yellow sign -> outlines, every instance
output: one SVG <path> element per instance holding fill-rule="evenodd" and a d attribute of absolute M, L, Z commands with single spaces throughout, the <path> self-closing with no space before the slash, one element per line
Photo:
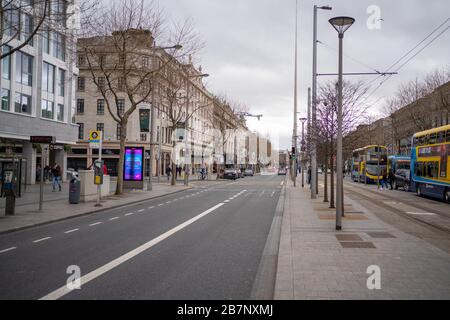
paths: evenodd
<path fill-rule="evenodd" d="M 100 142 L 101 136 L 101 131 L 90 131 L 90 133 L 89 138 L 90 142 Z"/>

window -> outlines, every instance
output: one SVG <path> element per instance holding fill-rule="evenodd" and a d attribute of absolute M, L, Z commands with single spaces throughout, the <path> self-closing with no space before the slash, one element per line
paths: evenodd
<path fill-rule="evenodd" d="M 120 124 L 117 124 L 116 132 L 117 140 L 120 140 L 120 137 L 122 133 L 122 128 Z"/>
<path fill-rule="evenodd" d="M 98 99 L 97 102 L 97 114 L 99 115 L 103 115 L 104 113 L 104 109 L 105 103 L 104 99 Z"/>
<path fill-rule="evenodd" d="M 430 134 L 429 137 L 429 144 L 435 144 L 436 142 L 436 133 L 432 133 L 434 134 Z"/>
<path fill-rule="evenodd" d="M 62 97 L 64 97 L 65 93 L 65 70 L 61 69 L 59 69 L 58 82 L 58 95 Z"/>
<path fill-rule="evenodd" d="M 97 123 L 96 126 L 96 130 L 98 131 L 102 131 L 103 133 L 104 129 L 104 123 Z"/>
<path fill-rule="evenodd" d="M 57 120 L 60 121 L 64 121 L 64 105 L 62 104 L 58 104 L 57 107 Z"/>
<path fill-rule="evenodd" d="M 31 114 L 32 105 L 31 104 L 31 96 L 25 95 L 20 93 L 16 93 L 15 98 L 15 112 L 20 113 Z"/>
<path fill-rule="evenodd" d="M 118 99 L 118 102 L 117 106 L 119 114 L 119 115 L 123 115 L 125 111 L 125 100 L 123 99 Z"/>
<path fill-rule="evenodd" d="M 82 66 L 85 65 L 86 59 L 85 55 L 79 55 L 78 58 L 78 66 Z"/>
<path fill-rule="evenodd" d="M 77 86 L 78 84 L 78 91 L 84 91 L 85 89 L 85 78 L 83 77 L 78 77 Z"/>
<path fill-rule="evenodd" d="M 9 55 L 2 59 L 2 78 L 5 79 L 9 80 L 10 78 L 10 72 L 11 56 Z M 5 45 L 5 46 L 2 47 L 2 50 L 3 54 L 7 53 L 10 51 L 10 47 Z"/>
<path fill-rule="evenodd" d="M 78 134 L 78 138 L 79 140 L 83 140 L 84 138 L 84 123 L 77 123 L 79 127 Z"/>
<path fill-rule="evenodd" d="M 55 66 L 52 65 L 48 63 L 44 62 L 43 64 L 42 77 L 42 90 L 51 93 L 55 92 L 54 91 L 54 84 L 55 70 Z"/>
<path fill-rule="evenodd" d="M 43 99 L 42 101 L 41 110 L 41 116 L 42 118 L 53 119 L 54 117 L 54 104 L 52 101 L 48 101 Z"/>
<path fill-rule="evenodd" d="M 446 135 L 446 142 L 450 142 L 450 130 L 447 130 Z"/>
<path fill-rule="evenodd" d="M 54 32 L 53 34 L 52 45 L 53 43 L 52 50 L 52 55 L 57 58 L 61 60 L 65 61 L 65 36 L 57 32 Z"/>
<path fill-rule="evenodd" d="M 7 3 L 2 9 L 2 11 L 4 14 L 4 33 L 9 36 L 15 38 L 19 36 L 21 20 L 20 22 L 20 13 L 18 8 L 14 7 L 10 4 L 11 2 Z"/>
<path fill-rule="evenodd" d="M 32 81 L 33 57 L 20 51 L 19 50 L 16 54 L 16 82 L 29 86 L 32 86 Z"/>
<path fill-rule="evenodd" d="M 10 91 L 7 89 L 2 88 L 1 91 L 2 95 L 2 99 L 1 110 L 4 110 L 9 111 L 10 109 Z"/>
<path fill-rule="evenodd" d="M 47 28 L 43 30 L 43 50 L 46 54 L 50 54 L 51 38 L 51 33 L 49 29 Z"/>
<path fill-rule="evenodd" d="M 65 27 L 66 25 L 66 15 L 65 0 L 54 0 L 52 1 L 51 2 L 50 11 L 50 15 L 52 15 L 53 19 L 58 23 Z"/>
<path fill-rule="evenodd" d="M 147 134 L 145 133 L 141 133 L 140 136 L 140 141 L 144 142 L 145 141 L 147 140 Z"/>
<path fill-rule="evenodd" d="M 24 14 L 24 28 L 22 31 L 22 37 L 21 35 L 22 40 L 26 40 L 33 32 L 34 27 L 33 20 L 32 16 L 29 14 Z M 28 43 L 28 45 L 33 46 L 33 38 L 31 38 Z"/>
<path fill-rule="evenodd" d="M 97 79 L 98 87 L 101 91 L 102 90 L 105 88 L 105 77 L 98 77 Z"/>
<path fill-rule="evenodd" d="M 80 115 L 84 113 L 84 99 L 77 99 L 77 106 L 76 113 Z"/>

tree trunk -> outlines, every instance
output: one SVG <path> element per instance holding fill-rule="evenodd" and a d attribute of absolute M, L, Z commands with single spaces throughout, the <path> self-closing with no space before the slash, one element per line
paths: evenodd
<path fill-rule="evenodd" d="M 174 161 L 174 153 L 173 155 L 175 148 L 175 139 L 172 144 L 172 150 L 171 165 L 172 171 L 171 184 L 172 186 L 176 185 L 176 165 Z M 186 150 L 185 151 L 186 153 Z"/>
<path fill-rule="evenodd" d="M 124 162 L 125 146 L 126 142 L 127 126 L 127 120 L 123 119 L 120 124 L 121 126 L 120 147 L 119 159 L 118 164 L 118 172 L 116 190 L 115 195 L 119 195 L 123 194 L 123 172 Z"/>
<path fill-rule="evenodd" d="M 334 157 L 333 159 L 334 153 L 333 143 L 331 140 L 331 149 L 330 158 L 331 162 L 330 179 L 330 208 L 335 208 L 334 195 Z"/>
<path fill-rule="evenodd" d="M 325 151 L 324 162 L 325 166 L 323 175 L 324 173 L 324 202 L 329 202 L 328 197 L 328 160 L 329 162 L 328 155 L 328 149 L 326 146 Z"/>

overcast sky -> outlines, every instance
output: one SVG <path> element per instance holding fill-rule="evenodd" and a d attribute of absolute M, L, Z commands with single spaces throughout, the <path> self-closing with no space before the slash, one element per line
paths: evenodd
<path fill-rule="evenodd" d="M 254 114 L 264 114 L 260 121 L 250 118 L 247 123 L 250 129 L 270 134 L 275 143 L 279 143 L 282 148 L 290 148 L 293 122 L 295 0 L 165 0 L 160 2 L 172 19 L 183 20 L 188 17 L 193 18 L 196 28 L 206 42 L 206 46 L 199 58 L 203 71 L 211 75 L 207 79 L 208 89 L 214 93 L 225 93 L 231 99 L 247 105 Z M 311 86 L 312 56 L 312 26 L 313 4 L 333 6 L 333 11 L 318 10 L 318 39 L 328 47 L 318 44 L 318 71 L 336 73 L 338 61 L 336 51 L 338 44 L 337 32 L 329 25 L 328 19 L 334 16 L 345 15 L 355 17 L 355 24 L 345 33 L 344 46 L 344 72 L 373 72 L 371 68 L 383 71 L 418 43 L 450 16 L 450 1 L 446 0 L 376 0 L 331 0 L 322 2 L 299 0 L 299 32 L 298 39 L 299 51 L 298 102 L 299 110 L 306 115 L 307 99 L 307 88 Z M 392 95 L 401 83 L 419 78 L 435 68 L 450 65 L 450 29 L 401 69 L 400 74 L 389 78 L 366 102 L 370 104 L 376 102 L 371 109 L 372 114 L 381 114 L 384 99 Z M 367 22 L 369 15 L 366 10 L 372 5 L 379 6 L 382 20 L 380 29 L 368 29 Z M 352 77 L 352 80 L 374 80 L 374 76 Z M 318 82 L 334 79 L 321 77 Z M 373 89 L 380 83 L 381 79 L 373 83 Z M 440 30 L 450 26 L 449 20 Z"/>

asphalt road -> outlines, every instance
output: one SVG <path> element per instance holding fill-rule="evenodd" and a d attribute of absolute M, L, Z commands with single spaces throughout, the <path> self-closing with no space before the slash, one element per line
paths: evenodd
<path fill-rule="evenodd" d="M 245 299 L 249 298 L 273 218 L 284 178 L 276 176 L 255 176 L 228 182 L 210 184 L 204 183 L 200 186 L 190 190 L 141 203 L 7 234 L 0 235 L 0 299 L 38 299 L 42 298 L 59 299 Z M 72 273 L 67 273 L 67 268 L 73 265 L 79 267 L 82 278 L 81 289 L 68 290 L 66 284 Z"/>

